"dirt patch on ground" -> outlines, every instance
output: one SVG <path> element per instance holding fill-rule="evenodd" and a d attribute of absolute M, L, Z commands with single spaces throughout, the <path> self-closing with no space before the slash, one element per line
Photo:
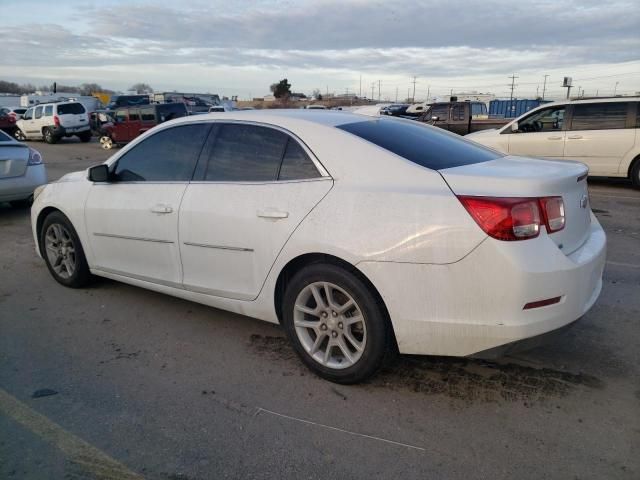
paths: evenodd
<path fill-rule="evenodd" d="M 535 368 L 507 362 L 494 362 L 464 358 L 401 356 L 390 365 L 382 369 L 365 387 L 386 388 L 397 390 L 408 390 L 418 393 L 430 395 L 443 395 L 470 404 L 475 402 L 512 401 L 521 401 L 526 405 L 554 397 L 564 397 L 580 388 L 599 389 L 604 386 L 597 377 L 581 373 L 575 373 L 547 368 Z M 277 361 L 286 361 L 289 368 L 293 362 L 299 362 L 286 337 L 254 335 L 250 336 L 250 346 L 254 351 Z M 299 369 L 305 368 L 299 363 Z"/>

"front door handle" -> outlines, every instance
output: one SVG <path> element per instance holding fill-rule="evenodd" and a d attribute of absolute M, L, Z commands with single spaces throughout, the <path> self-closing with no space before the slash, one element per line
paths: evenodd
<path fill-rule="evenodd" d="M 284 211 L 274 210 L 269 209 L 265 210 L 258 210 L 257 212 L 257 216 L 263 218 L 283 219 L 288 217 L 289 213 Z"/>
<path fill-rule="evenodd" d="M 547 138 L 550 140 L 560 140 L 564 137 L 560 136 L 551 136 Z"/>
<path fill-rule="evenodd" d="M 168 205 L 162 204 L 156 204 L 158 205 L 154 205 L 151 209 L 151 212 L 161 214 L 165 214 L 172 213 L 173 211 L 172 207 Z"/>
<path fill-rule="evenodd" d="M 567 138 L 571 139 L 580 139 L 584 138 L 580 135 L 572 135 Z"/>

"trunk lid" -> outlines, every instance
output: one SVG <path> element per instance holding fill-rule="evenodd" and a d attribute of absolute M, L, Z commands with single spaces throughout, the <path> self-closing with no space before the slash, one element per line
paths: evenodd
<path fill-rule="evenodd" d="M 0 143 L 0 179 L 23 176 L 26 172 L 29 156 L 29 148 L 25 145 L 12 142 L 9 144 L 4 144 Z"/>
<path fill-rule="evenodd" d="M 587 166 L 579 162 L 544 160 L 522 157 L 506 156 L 495 160 L 452 168 L 438 170 L 455 195 L 462 195 L 496 197 L 533 197 L 562 196 L 565 210 L 565 228 L 548 235 L 567 256 L 581 246 L 588 236 L 591 219 L 591 213 L 586 180 L 588 172 Z"/>

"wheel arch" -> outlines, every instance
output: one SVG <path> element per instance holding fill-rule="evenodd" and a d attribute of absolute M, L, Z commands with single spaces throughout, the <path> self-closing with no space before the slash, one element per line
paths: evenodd
<path fill-rule="evenodd" d="M 42 227 L 45 220 L 51 213 L 55 212 L 59 212 L 63 215 L 68 219 L 69 217 L 63 211 L 58 208 L 50 206 L 47 206 L 40 211 L 37 218 L 36 223 L 36 229 L 38 249 L 41 255 L 45 255 L 44 254 L 42 246 L 41 237 Z"/>
<path fill-rule="evenodd" d="M 640 164 L 640 153 L 636 153 L 635 157 L 633 158 L 629 164 L 627 171 L 627 178 L 631 179 L 632 172 L 635 167 L 639 162 Z"/>
<path fill-rule="evenodd" d="M 287 283 L 296 273 L 305 267 L 314 264 L 322 263 L 338 266 L 353 274 L 367 286 L 377 300 L 382 310 L 388 326 L 391 340 L 393 347 L 397 350 L 397 343 L 393 326 L 387 307 L 379 291 L 366 275 L 352 264 L 336 256 L 324 253 L 315 252 L 303 254 L 293 258 L 283 267 L 278 276 L 274 291 L 274 305 L 277 318 L 279 323 L 282 324 L 282 303 Z"/>

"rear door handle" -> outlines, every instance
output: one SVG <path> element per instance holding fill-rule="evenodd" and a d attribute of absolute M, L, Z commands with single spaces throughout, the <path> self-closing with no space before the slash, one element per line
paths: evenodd
<path fill-rule="evenodd" d="M 262 218 L 266 218 L 281 219 L 286 218 L 290 215 L 289 214 L 288 212 L 276 210 L 267 209 L 265 210 L 258 210 L 257 212 L 257 216 Z"/>
<path fill-rule="evenodd" d="M 564 137 L 560 136 L 552 136 L 547 138 L 550 140 L 560 140 Z"/>
<path fill-rule="evenodd" d="M 155 213 L 164 214 L 172 213 L 173 211 L 172 207 L 168 205 L 162 204 L 156 204 L 158 205 L 154 205 L 151 209 L 151 212 Z"/>
<path fill-rule="evenodd" d="M 567 138 L 571 139 L 580 139 L 584 138 L 580 135 L 572 135 Z"/>

